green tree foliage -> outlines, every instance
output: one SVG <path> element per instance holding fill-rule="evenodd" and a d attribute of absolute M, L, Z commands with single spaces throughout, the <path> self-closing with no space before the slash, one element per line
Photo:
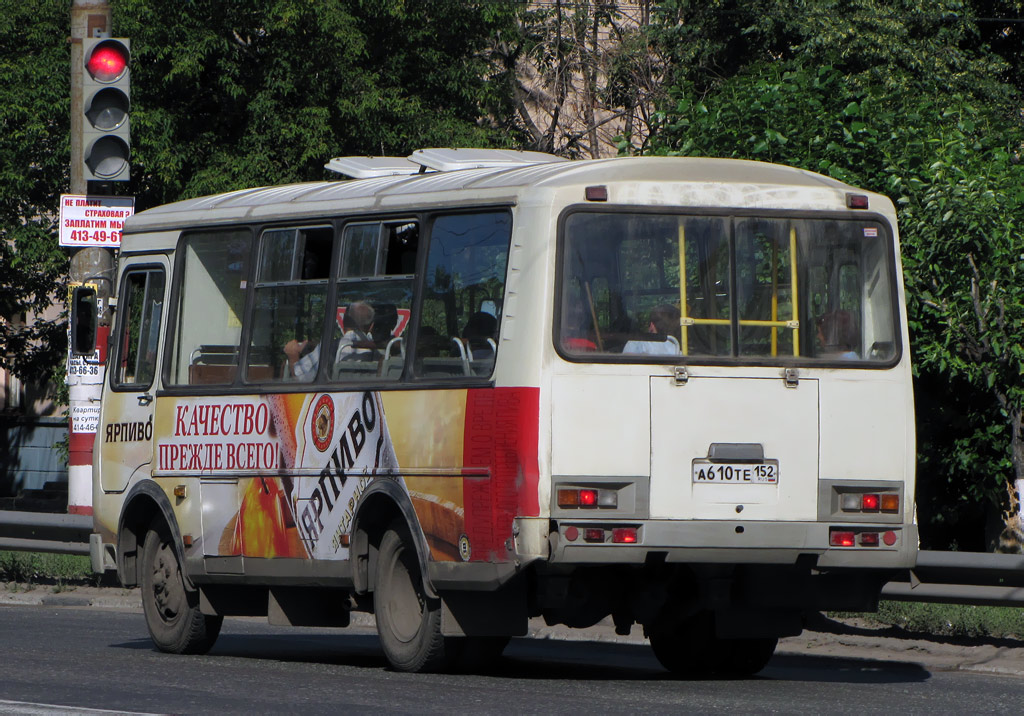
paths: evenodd
<path fill-rule="evenodd" d="M 487 38 L 512 17 L 504 4 L 462 2 L 455 0 L 409 0 L 405 2 L 266 0 L 225 3 L 203 0 L 186 3 L 123 0 L 114 5 L 114 28 L 133 41 L 133 176 L 142 206 L 239 187 L 324 178 L 323 162 L 329 157 L 347 154 L 406 154 L 421 146 L 490 145 L 500 140 L 497 134 L 477 124 L 491 96 L 483 50 Z"/>
<path fill-rule="evenodd" d="M 55 322 L 30 322 L 22 325 L 22 317 L 46 310 L 58 296 L 67 268 L 67 256 L 57 245 L 55 212 L 61 190 L 66 187 L 68 168 L 69 85 L 68 6 L 61 2 L 31 3 L 0 0 L 0 138 L 0 365 L 11 369 L 30 382 L 44 382 L 66 351 L 64 326 Z"/>
<path fill-rule="evenodd" d="M 723 12 L 708 28 L 689 30 L 702 40 L 686 50 L 698 64 L 676 72 L 655 144 L 656 152 L 760 159 L 802 167 L 889 195 L 898 206 L 918 390 L 919 482 L 925 542 L 944 547 L 954 540 L 980 549 L 981 536 L 965 538 L 956 525 L 977 519 L 978 504 L 1003 505 L 1007 481 L 1024 479 L 1024 435 L 1022 431 L 1024 356 L 1024 242 L 1017 228 L 1024 217 L 1024 168 L 1018 162 L 1024 140 L 1016 66 L 995 53 L 983 38 L 1000 39 L 1000 52 L 1020 51 L 1021 39 L 1014 25 L 1002 25 L 998 33 L 972 18 L 972 8 L 960 2 L 833 2 L 778 3 L 765 0 L 751 4 L 712 3 Z M 665 3 L 659 40 L 672 42 L 684 33 L 687 1 Z M 745 61 L 727 65 L 733 43 L 743 44 Z M 736 22 L 731 36 L 723 16 Z"/>
<path fill-rule="evenodd" d="M 405 154 L 424 146 L 504 145 L 508 137 L 481 119 L 503 101 L 488 77 L 491 71 L 485 50 L 489 38 L 515 19 L 512 3 L 453 0 L 322 0 L 248 0 L 227 3 L 210 0 L 171 3 L 148 0 L 112 0 L 113 33 L 132 40 L 132 181 L 114 189 L 136 197 L 138 210 L 192 196 L 252 186 L 324 179 L 324 161 L 341 154 Z M 70 2 L 51 0 L 29 3 L 0 0 L 0 229 L 0 316 L 7 319 L 43 310 L 63 298 L 62 283 L 67 270 L 67 253 L 57 246 L 56 215 L 59 194 L 68 190 L 69 138 Z M 28 327 L 0 320 L 0 361 L 27 379 L 40 379 L 61 363 L 67 349 L 63 323 L 31 321 Z"/>

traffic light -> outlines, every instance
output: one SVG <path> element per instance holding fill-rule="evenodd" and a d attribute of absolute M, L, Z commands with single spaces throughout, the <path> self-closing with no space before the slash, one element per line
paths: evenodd
<path fill-rule="evenodd" d="M 83 76 L 83 173 L 86 181 L 128 181 L 130 177 L 130 40 L 121 38 L 88 38 L 83 40 L 84 71 Z"/>

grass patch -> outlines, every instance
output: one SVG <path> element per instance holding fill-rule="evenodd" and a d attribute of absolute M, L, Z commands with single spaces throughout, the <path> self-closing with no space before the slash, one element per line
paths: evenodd
<path fill-rule="evenodd" d="M 60 590 L 72 585 L 98 585 L 98 575 L 93 574 L 89 556 L 23 552 L 0 551 L 0 582 L 15 583 L 27 585 L 42 584 L 53 585 Z"/>
<path fill-rule="evenodd" d="M 894 626 L 911 633 L 921 633 L 948 636 L 979 637 L 1024 637 L 1024 609 L 1019 608 L 893 601 L 881 601 L 877 613 L 843 613 L 836 616 L 855 616 L 884 625 Z"/>

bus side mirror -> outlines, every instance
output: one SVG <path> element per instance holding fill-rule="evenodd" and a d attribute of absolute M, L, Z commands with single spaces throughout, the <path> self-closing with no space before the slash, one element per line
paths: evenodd
<path fill-rule="evenodd" d="M 97 291 L 94 287 L 80 286 L 73 289 L 71 304 L 71 346 L 73 355 L 80 356 L 93 356 L 96 347 L 98 318 L 97 305 Z"/>

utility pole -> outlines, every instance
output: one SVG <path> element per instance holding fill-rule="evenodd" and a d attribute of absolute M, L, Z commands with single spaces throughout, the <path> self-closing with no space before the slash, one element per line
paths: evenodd
<path fill-rule="evenodd" d="M 68 513 L 92 515 L 92 464 L 95 430 L 83 429 L 98 412 L 105 370 L 105 356 L 110 327 L 109 299 L 113 292 L 114 266 L 112 251 L 106 248 L 90 246 L 76 249 L 70 259 L 70 280 L 72 285 L 90 283 L 96 286 L 99 306 L 97 343 L 100 348 L 99 380 L 94 376 L 73 375 L 70 369 L 74 361 L 69 352 L 67 383 L 69 388 L 69 450 Z M 87 196 L 90 188 L 84 172 L 84 131 L 85 127 L 83 67 L 85 61 L 83 43 L 87 38 L 110 36 L 111 10 L 107 0 L 73 0 L 71 11 L 71 135 L 70 194 Z M 96 187 L 99 193 L 111 194 L 110 183 Z"/>

